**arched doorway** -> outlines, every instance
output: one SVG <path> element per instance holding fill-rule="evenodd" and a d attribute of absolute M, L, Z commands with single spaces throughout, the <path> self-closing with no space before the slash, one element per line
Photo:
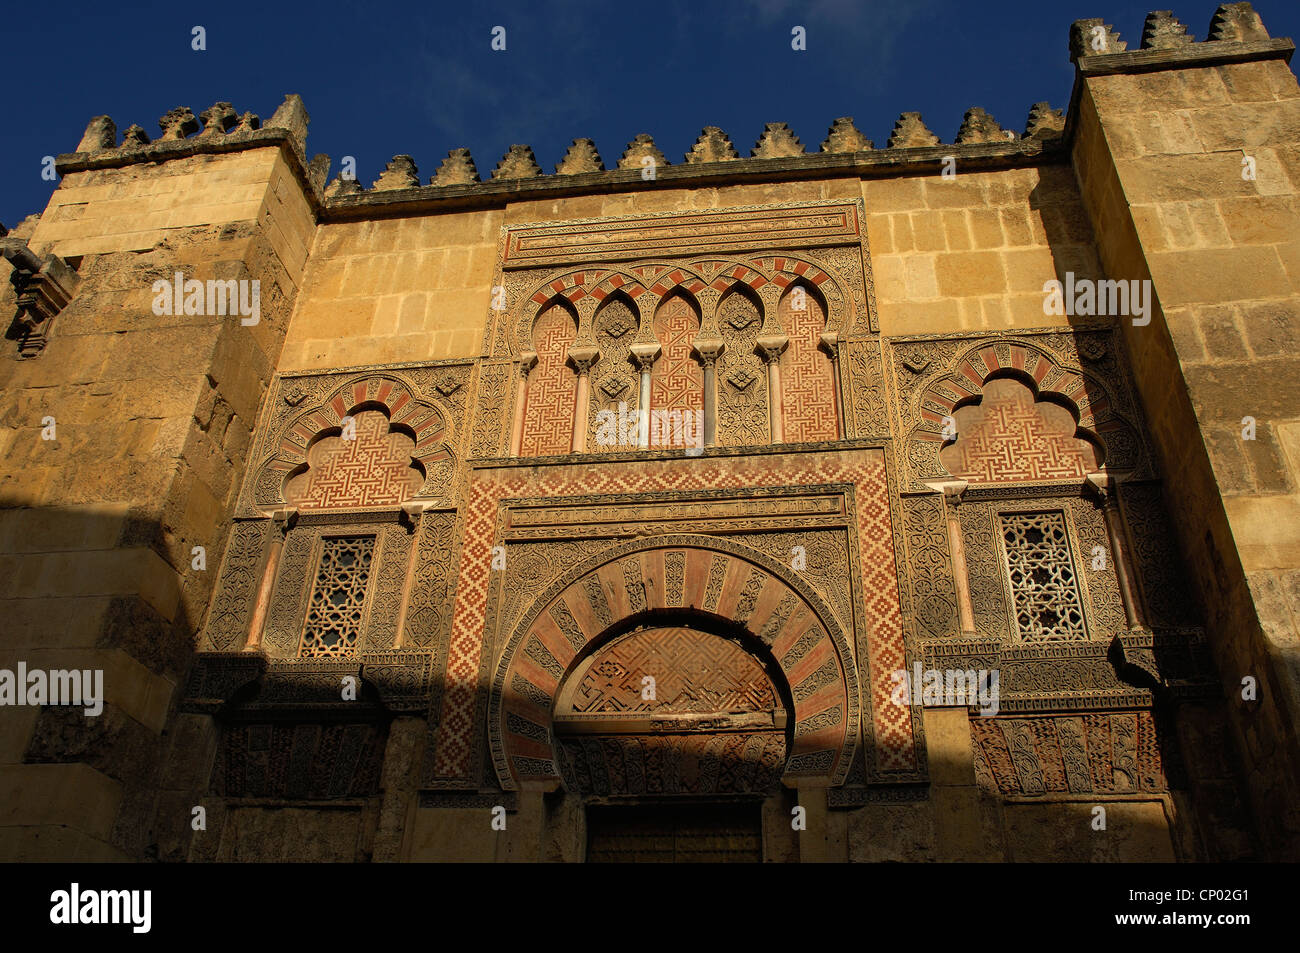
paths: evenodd
<path fill-rule="evenodd" d="M 799 576 L 747 546 L 725 539 L 691 535 L 671 535 L 619 544 L 569 571 L 540 596 L 509 637 L 498 664 L 490 698 L 489 729 L 493 759 L 503 788 L 561 789 L 587 806 L 590 848 L 613 817 L 617 836 L 658 844 L 671 860 L 693 851 L 713 861 L 760 849 L 759 804 L 800 783 L 841 784 L 859 737 L 858 671 L 849 644 L 834 617 Z"/>

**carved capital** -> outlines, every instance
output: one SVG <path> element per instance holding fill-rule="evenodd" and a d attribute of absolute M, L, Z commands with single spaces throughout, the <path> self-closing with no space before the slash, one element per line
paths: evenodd
<path fill-rule="evenodd" d="M 281 541 L 286 536 L 296 522 L 299 511 L 297 507 L 290 506 L 272 510 L 269 514 L 274 526 L 281 536 Z"/>
<path fill-rule="evenodd" d="M 1122 481 L 1131 475 L 1131 471 L 1114 471 L 1105 470 L 1087 474 L 1085 488 L 1090 492 L 1098 506 L 1103 508 L 1114 503 L 1114 495 Z"/>
<path fill-rule="evenodd" d="M 925 484 L 943 495 L 947 506 L 954 508 L 958 506 L 965 491 L 969 485 L 968 481 L 961 480 L 929 482 Z"/>
<path fill-rule="evenodd" d="M 789 339 L 786 335 L 760 335 L 756 342 L 763 358 L 766 362 L 770 363 L 776 360 L 789 343 Z"/>
<path fill-rule="evenodd" d="M 569 349 L 568 359 L 573 365 L 579 375 L 585 375 L 589 373 L 591 366 L 596 363 L 600 355 L 599 349 L 593 346 L 585 345 L 577 345 Z"/>
<path fill-rule="evenodd" d="M 712 364 L 719 358 L 725 349 L 725 343 L 720 336 L 701 334 L 696 337 L 694 344 L 695 349 L 706 364 Z"/>
<path fill-rule="evenodd" d="M 649 369 L 657 359 L 662 349 L 658 342 L 648 343 L 636 342 L 631 345 L 630 350 L 639 370 L 644 371 Z"/>
<path fill-rule="evenodd" d="M 519 368 L 521 376 L 526 380 L 531 371 L 538 361 L 538 354 L 534 351 L 523 351 L 520 356 L 520 363 Z"/>
<path fill-rule="evenodd" d="M 413 532 L 417 530 L 421 516 L 433 505 L 427 501 L 408 501 L 401 504 L 402 519 L 410 528 Z"/>

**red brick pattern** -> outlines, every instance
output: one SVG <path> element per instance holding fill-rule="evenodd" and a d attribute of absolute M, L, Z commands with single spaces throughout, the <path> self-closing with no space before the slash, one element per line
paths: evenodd
<path fill-rule="evenodd" d="M 533 343 L 538 359 L 529 376 L 521 449 L 521 456 L 533 456 L 568 453 L 571 449 L 574 411 L 576 398 L 576 374 L 566 362 L 568 353 L 576 337 L 577 327 L 574 315 L 565 307 L 557 303 L 542 313 L 534 328 Z"/>
<path fill-rule="evenodd" d="M 703 368 L 692 354 L 692 346 L 700 326 L 698 315 L 692 304 L 680 296 L 674 295 L 661 304 L 654 318 L 654 329 L 662 350 L 651 371 L 651 410 L 690 410 L 703 414 Z"/>
<path fill-rule="evenodd" d="M 904 645 L 884 460 L 878 451 L 743 459 L 684 458 L 661 463 L 611 462 L 596 468 L 562 467 L 546 468 L 535 476 L 517 470 L 477 473 L 470 488 L 443 702 L 436 741 L 435 774 L 444 780 L 470 777 L 474 698 L 482 658 L 484 625 L 499 500 L 513 496 L 551 497 L 675 490 L 688 491 L 742 487 L 804 487 L 830 483 L 851 483 L 856 487 L 857 525 L 862 591 L 867 618 L 858 624 L 867 629 L 876 765 L 882 771 L 914 770 L 916 763 L 910 708 L 891 704 L 892 672 L 904 667 Z"/>
<path fill-rule="evenodd" d="M 398 505 L 418 493 L 425 477 L 411 465 L 416 441 L 402 432 L 390 432 L 389 420 L 382 412 L 375 410 L 358 413 L 354 418 L 354 436 L 346 440 L 342 435 L 324 438 L 313 444 L 307 452 L 308 469 L 291 480 L 285 490 L 285 501 L 304 510 Z"/>
<path fill-rule="evenodd" d="M 819 346 L 820 334 L 825 330 L 826 316 L 824 308 L 818 297 L 806 287 L 796 285 L 781 300 L 778 313 L 790 342 L 781 359 L 784 436 L 787 442 L 835 440 L 839 435 L 836 407 L 834 370 L 829 357 Z M 796 290 L 802 288 L 804 310 L 794 311 Z"/>
<path fill-rule="evenodd" d="M 572 700 L 572 714 L 636 712 L 659 713 L 686 713 L 774 712 L 780 706 L 771 682 L 758 661 L 733 642 L 696 630 L 675 627 L 642 631 L 623 638 L 601 650 L 583 678 Z M 655 679 L 654 699 L 646 698 L 642 679 L 647 675 Z"/>
<path fill-rule="evenodd" d="M 957 429 L 957 441 L 941 451 L 941 461 L 955 477 L 977 483 L 1079 479 L 1098 468 L 1098 455 L 1090 442 L 1074 436 L 1077 426 L 1073 413 L 1063 407 L 1046 401 L 1035 402 L 1032 391 L 1017 380 L 1000 378 L 983 385 L 982 400 L 978 405 L 962 407 L 953 414 Z"/>

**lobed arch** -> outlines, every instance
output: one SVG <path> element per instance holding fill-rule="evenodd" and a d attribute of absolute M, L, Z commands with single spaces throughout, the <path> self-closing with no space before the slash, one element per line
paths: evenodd
<path fill-rule="evenodd" d="M 260 462 L 254 482 L 254 505 L 262 510 L 286 507 L 285 490 L 289 480 L 307 469 L 309 451 L 319 440 L 341 434 L 344 418 L 369 410 L 379 410 L 388 418 L 390 432 L 406 433 L 413 441 L 411 459 L 423 470 L 425 479 L 416 497 L 426 497 L 442 491 L 454 477 L 455 457 L 447 442 L 448 431 L 446 414 L 431 400 L 421 398 L 412 384 L 398 373 L 381 372 L 343 383 L 330 392 L 323 400 L 290 418 L 282 429 L 271 454 Z"/>
<path fill-rule="evenodd" d="M 914 422 L 907 435 L 910 459 L 920 472 L 915 475 L 920 479 L 951 476 L 939 460 L 939 451 L 951 442 L 943 433 L 946 421 L 960 408 L 979 402 L 989 381 L 1011 377 L 1028 386 L 1035 400 L 1053 402 L 1069 410 L 1076 422 L 1075 436 L 1098 445 L 1108 470 L 1133 470 L 1140 464 L 1141 446 L 1134 427 L 1114 410 L 1116 402 L 1110 388 L 1097 376 L 1064 364 L 1045 349 L 1023 340 L 975 343 L 958 352 L 950 371 L 935 378 L 915 397 Z"/>
<path fill-rule="evenodd" d="M 533 320 L 529 337 L 530 348 L 537 359 L 528 374 L 528 385 L 524 393 L 521 421 L 520 456 L 539 456 L 568 453 L 571 446 L 574 414 L 577 398 L 577 377 L 570 362 L 570 353 L 578 338 L 580 317 L 573 304 L 562 294 L 554 294 L 548 298 Z"/>
<path fill-rule="evenodd" d="M 802 580 L 768 557 L 732 540 L 689 534 L 675 534 L 617 544 L 567 572 L 541 593 L 506 641 L 490 687 L 488 724 L 491 753 L 501 787 L 516 791 L 524 781 L 563 784 L 558 757 L 554 717 L 563 686 L 591 654 L 640 623 L 699 614 L 724 623 L 771 659 L 793 704 L 790 750 L 781 775 L 790 784 L 797 778 L 823 778 L 830 784 L 842 784 L 856 749 L 860 726 L 859 677 L 851 646 L 832 613 Z"/>

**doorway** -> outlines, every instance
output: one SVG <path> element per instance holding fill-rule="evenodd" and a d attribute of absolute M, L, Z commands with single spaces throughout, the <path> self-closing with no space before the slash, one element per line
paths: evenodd
<path fill-rule="evenodd" d="M 761 801 L 730 803 L 701 803 L 592 806 L 587 809 L 587 861 L 593 863 L 756 863 L 762 861 L 762 828 Z"/>

